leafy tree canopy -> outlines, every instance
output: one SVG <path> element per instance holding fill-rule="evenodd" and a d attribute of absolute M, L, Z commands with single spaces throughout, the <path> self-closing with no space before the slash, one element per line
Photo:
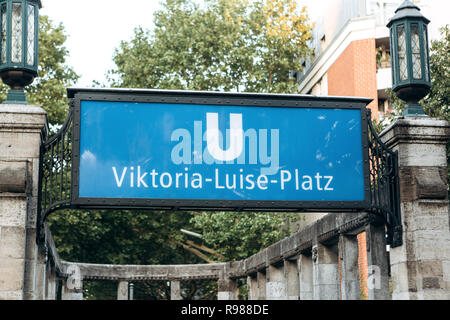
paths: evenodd
<path fill-rule="evenodd" d="M 133 40 L 122 42 L 113 57 L 117 68 L 110 71 L 109 78 L 113 86 L 120 87 L 203 90 L 266 92 L 296 92 L 296 82 L 289 79 L 289 70 L 302 70 L 302 64 L 313 53 L 307 44 L 311 37 L 311 28 L 305 8 L 299 9 L 294 0 L 257 0 L 253 1 L 239 0 L 205 0 L 201 6 L 192 0 L 167 0 L 161 10 L 156 12 L 154 20 L 155 30 L 145 31 L 141 28 L 136 28 Z"/>
<path fill-rule="evenodd" d="M 191 220 L 193 227 L 201 233 L 206 244 L 215 250 L 219 255 L 218 260 L 227 261 L 235 261 L 244 259 L 279 240 L 283 237 L 288 235 L 288 230 L 281 228 L 288 218 L 294 221 L 299 218 L 296 214 L 264 213 L 214 212 L 203 212 L 195 215 Z"/>

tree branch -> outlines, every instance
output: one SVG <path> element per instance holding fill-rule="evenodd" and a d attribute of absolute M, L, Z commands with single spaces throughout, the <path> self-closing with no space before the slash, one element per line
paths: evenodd
<path fill-rule="evenodd" d="M 201 259 L 207 262 L 208 263 L 215 263 L 215 261 L 210 259 L 205 255 L 198 250 L 187 245 L 181 242 L 177 242 L 179 241 L 175 242 L 186 250 L 192 253 Z"/>
<path fill-rule="evenodd" d="M 195 243 L 192 241 L 188 240 L 184 240 L 184 242 L 188 245 L 198 249 L 214 255 L 222 259 L 225 257 L 216 251 L 212 249 L 202 245 L 199 245 Z"/>

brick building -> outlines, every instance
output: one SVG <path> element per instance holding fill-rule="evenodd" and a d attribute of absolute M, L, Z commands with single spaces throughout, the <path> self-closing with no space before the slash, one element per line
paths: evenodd
<path fill-rule="evenodd" d="M 349 96 L 366 97 L 374 100 L 368 105 L 372 112 L 372 118 L 382 120 L 385 112 L 389 110 L 390 103 L 386 94 L 385 90 L 392 87 L 390 56 L 390 49 L 389 30 L 386 26 L 389 20 L 404 0 L 329 0 L 324 3 L 325 9 L 321 10 L 320 16 L 315 19 L 314 39 L 312 45 L 315 51 L 313 60 L 304 64 L 304 69 L 301 73 L 297 73 L 297 80 L 299 84 L 299 93 L 304 94 L 339 96 Z M 438 28 L 445 24 L 445 20 L 439 12 L 441 7 L 449 6 L 450 1 L 412 0 L 420 6 L 423 14 L 432 21 L 429 27 L 429 39 L 437 39 L 439 35 Z M 359 261 L 362 293 L 367 297 L 367 258 L 365 233 L 358 235 L 359 255 Z"/>
<path fill-rule="evenodd" d="M 386 27 L 389 18 L 393 16 L 395 10 L 399 5 L 401 1 L 393 1 L 337 0 L 331 2 L 324 14 L 316 23 L 316 27 L 314 31 L 314 38 L 315 58 L 311 64 L 305 64 L 305 69 L 299 80 L 299 92 L 305 94 L 347 96 L 356 96 L 372 98 L 373 102 L 369 106 L 373 116 L 378 119 L 388 107 L 385 89 L 391 87 L 391 74 L 389 52 L 389 31 Z"/>

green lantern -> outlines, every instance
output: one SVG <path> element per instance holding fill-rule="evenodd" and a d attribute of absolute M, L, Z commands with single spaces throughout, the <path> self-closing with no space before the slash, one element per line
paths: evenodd
<path fill-rule="evenodd" d="M 24 87 L 32 83 L 38 72 L 38 41 L 39 19 L 39 10 L 42 6 L 40 0 L 0 0 L 0 28 L 1 32 L 0 41 L 0 76 L 3 82 L 10 87 L 6 103 L 12 103 L 27 104 L 24 91 Z"/>
<path fill-rule="evenodd" d="M 430 21 L 420 13 L 420 8 L 408 0 L 402 3 L 397 9 L 394 16 L 389 22 L 387 26 L 390 30 L 391 52 L 392 80 L 393 85 L 392 88 L 399 98 L 403 100 L 408 104 L 402 116 L 411 117 L 427 117 L 421 106 L 418 102 L 429 93 L 431 86 L 429 59 L 428 34 L 428 25 Z"/>

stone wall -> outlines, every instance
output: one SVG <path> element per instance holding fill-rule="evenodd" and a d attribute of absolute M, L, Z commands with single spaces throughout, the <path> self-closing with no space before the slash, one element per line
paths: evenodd
<path fill-rule="evenodd" d="M 450 135 L 449 123 L 441 120 L 417 118 L 405 118 L 397 121 L 383 132 L 381 137 L 388 146 L 399 153 L 399 169 L 400 191 L 403 231 L 403 246 L 391 250 L 390 254 L 393 285 L 393 299 L 405 299 L 409 300 L 424 299 L 450 299 L 450 242 L 449 203 L 448 199 L 446 145 Z"/>
<path fill-rule="evenodd" d="M 0 104 L 0 299 L 16 300 L 29 299 L 42 299 L 43 292 L 42 287 L 45 261 L 44 256 L 36 245 L 36 222 L 39 168 L 39 155 L 41 136 L 42 131 L 46 128 L 46 112 L 38 106 L 24 105 Z"/>

